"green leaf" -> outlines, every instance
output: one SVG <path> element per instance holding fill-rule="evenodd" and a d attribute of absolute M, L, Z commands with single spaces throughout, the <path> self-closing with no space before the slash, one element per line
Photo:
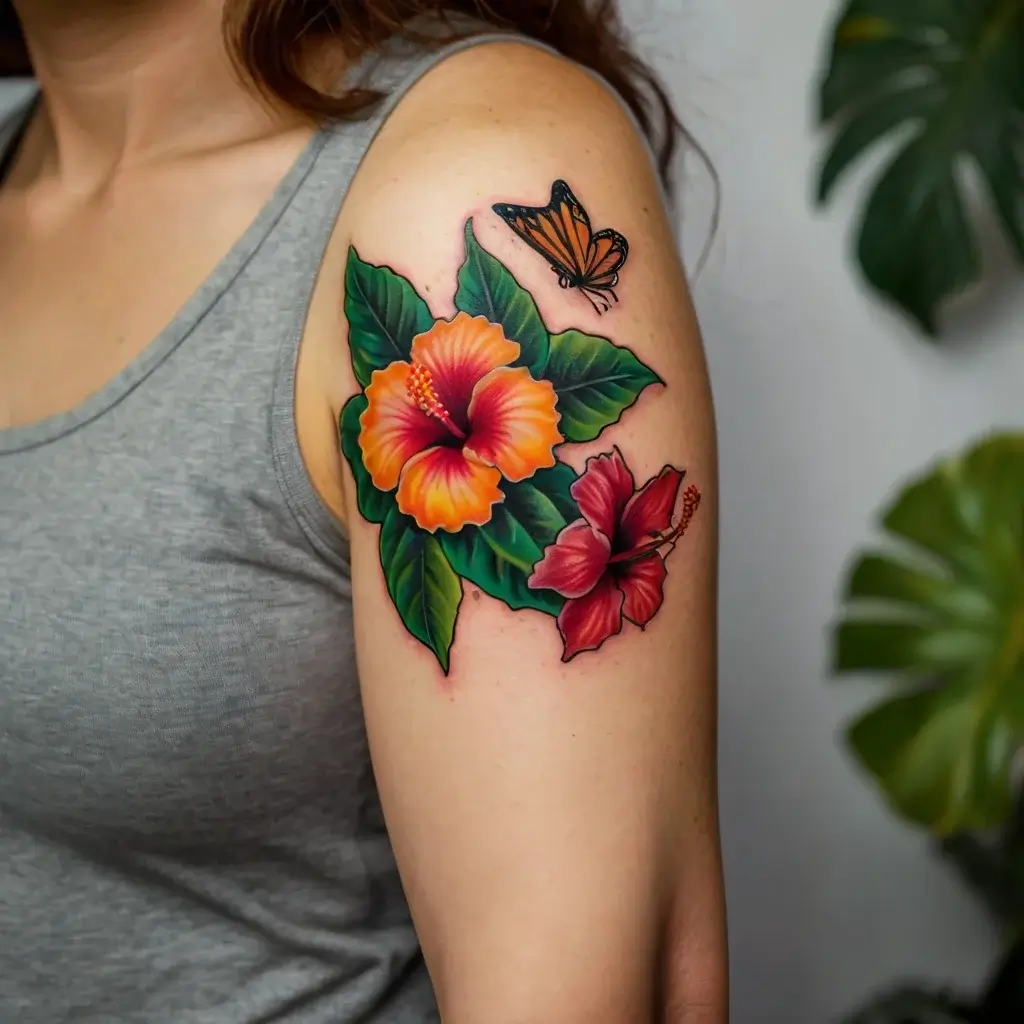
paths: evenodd
<path fill-rule="evenodd" d="M 835 184 L 844 170 L 861 155 L 862 151 L 911 119 L 917 120 L 925 117 L 938 106 L 944 95 L 940 85 L 932 80 L 910 85 L 891 95 L 883 94 L 866 103 L 847 120 L 837 134 L 828 152 L 820 173 L 818 197 L 819 202 L 827 201 Z"/>
<path fill-rule="evenodd" d="M 462 598 L 461 584 L 446 557 L 439 540 L 433 535 L 420 529 L 394 505 L 389 511 L 380 531 L 380 558 L 388 593 L 408 632 L 434 653 L 444 673 L 448 675 L 450 664 L 449 657 L 454 638 L 458 612 Z"/>
<path fill-rule="evenodd" d="M 920 612 L 934 611 L 931 621 L 940 615 L 945 622 L 960 620 L 991 625 L 998 612 L 985 592 L 971 586 L 963 587 L 948 577 L 942 577 L 913 565 L 882 555 L 868 554 L 856 564 L 851 575 L 846 594 L 847 600 L 861 599 L 887 602 L 916 609 Z"/>
<path fill-rule="evenodd" d="M 992 654 L 993 639 L 972 626 L 946 625 L 939 626 L 915 621 L 868 621 L 846 620 L 837 627 L 835 668 L 836 672 L 889 671 L 900 670 L 920 676 L 930 676 L 936 672 L 971 666 L 979 659 Z"/>
<path fill-rule="evenodd" d="M 834 129 L 833 144 L 820 172 L 819 195 L 825 201 L 842 171 L 887 135 L 900 128 L 912 129 L 873 185 L 862 216 L 857 245 L 858 260 L 869 284 L 909 314 L 928 335 L 936 335 L 940 310 L 946 301 L 979 281 L 983 272 L 977 227 L 969 217 L 962 163 L 972 162 L 985 183 L 1004 232 L 1024 262 L 1024 171 L 1021 154 L 1024 141 L 1024 85 L 1019 70 L 1024 64 L 1024 2 L 1016 0 L 963 3 L 908 0 L 848 0 L 835 26 L 829 67 L 821 88 L 820 119 Z"/>
<path fill-rule="evenodd" d="M 930 67 L 936 63 L 936 53 L 929 45 L 897 37 L 855 38 L 847 31 L 833 50 L 831 62 L 820 87 L 819 102 L 819 118 L 821 122 L 829 121 L 849 105 L 863 103 L 866 97 L 873 98 L 893 80 L 903 83 L 908 68 Z"/>
<path fill-rule="evenodd" d="M 465 225 L 466 259 L 458 274 L 458 287 L 455 298 L 456 309 L 474 316 L 483 316 L 493 323 L 501 324 L 506 338 L 519 344 L 521 353 L 514 365 L 527 367 L 536 379 L 541 376 L 548 359 L 549 336 L 533 297 L 522 287 L 503 264 L 478 244 L 471 219 Z"/>
<path fill-rule="evenodd" d="M 354 375 L 363 388 L 369 385 L 373 371 L 383 369 L 396 360 L 408 360 L 413 338 L 431 328 L 435 321 L 426 304 L 407 280 L 386 267 L 372 265 L 363 261 L 353 246 L 349 251 L 346 272 L 345 295 L 345 312 L 349 327 L 349 345 Z"/>
<path fill-rule="evenodd" d="M 951 159 L 934 156 L 931 139 L 920 135 L 896 156 L 879 179 L 865 207 L 858 242 L 858 258 L 869 284 L 903 308 L 930 337 L 938 335 L 937 312 L 941 303 L 981 279 L 981 261 L 975 236 L 968 222 L 965 197 Z"/>
<path fill-rule="evenodd" d="M 581 443 L 593 440 L 607 427 L 617 422 L 625 410 L 635 403 L 644 389 L 653 384 L 662 383 L 661 378 L 641 361 L 627 348 L 617 346 L 605 338 L 571 330 L 551 338 L 550 355 L 543 374 L 554 386 L 558 399 L 557 409 L 561 416 L 559 428 L 568 442 Z"/>
<path fill-rule="evenodd" d="M 1024 743 L 1024 434 L 989 437 L 961 455 L 940 461 L 906 485 L 883 515 L 883 526 L 897 543 L 892 554 L 869 551 L 855 562 L 844 597 L 844 614 L 833 632 L 835 672 L 876 671 L 892 673 L 904 692 L 867 712 L 850 730 L 851 746 L 899 814 L 943 834 L 999 823 L 1008 808 L 1013 755 Z"/>
<path fill-rule="evenodd" d="M 847 739 L 862 765 L 876 777 L 897 810 L 909 819 L 928 824 L 937 834 L 950 834 L 958 830 L 987 828 L 1002 824 L 1011 808 L 1011 771 L 1016 741 L 1005 723 L 976 702 L 973 692 L 951 693 L 935 690 L 899 696 L 871 710 L 850 728 Z"/>
<path fill-rule="evenodd" d="M 363 462 L 362 451 L 359 444 L 360 418 L 368 404 L 365 395 L 359 394 L 350 399 L 344 407 L 340 419 L 340 434 L 342 451 L 350 466 L 355 481 L 357 501 L 360 514 L 369 523 L 382 524 L 395 504 L 395 491 L 385 492 L 375 487 Z"/>
<path fill-rule="evenodd" d="M 527 582 L 533 568 L 564 527 L 579 517 L 578 509 L 569 489 L 577 478 L 575 472 L 563 463 L 552 468 L 539 471 L 526 481 L 501 484 L 506 500 L 495 507 L 491 521 L 483 527 L 467 527 L 455 534 L 442 535 L 444 549 L 455 571 L 462 577 L 515 610 L 533 609 L 557 616 L 565 602 L 556 592 L 529 588 Z"/>

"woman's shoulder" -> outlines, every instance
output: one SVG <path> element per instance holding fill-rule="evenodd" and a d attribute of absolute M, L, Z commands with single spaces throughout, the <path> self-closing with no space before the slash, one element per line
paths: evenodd
<path fill-rule="evenodd" d="M 437 63 L 403 98 L 383 127 L 360 172 L 360 185 L 399 205 L 428 189 L 435 204 L 450 190 L 463 208 L 473 182 L 499 190 L 522 179 L 523 170 L 543 177 L 551 167 L 550 180 L 570 174 L 614 182 L 642 178 L 654 194 L 658 187 L 650 149 L 622 100 L 596 74 L 549 49 L 525 40 L 503 39 L 466 46 Z M 361 210 L 373 209 L 373 204 L 358 204 Z M 358 211 L 351 222 L 357 230 Z"/>

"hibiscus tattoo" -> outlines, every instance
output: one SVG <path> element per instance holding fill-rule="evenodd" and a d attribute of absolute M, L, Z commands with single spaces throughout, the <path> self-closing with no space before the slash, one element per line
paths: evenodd
<path fill-rule="evenodd" d="M 667 574 L 665 559 L 685 532 L 700 504 L 700 492 L 692 485 L 685 491 L 678 522 L 671 522 L 685 473 L 668 465 L 638 491 L 618 448 L 588 460 L 585 472 L 570 488 L 583 517 L 565 528 L 535 568 L 528 582 L 529 587 L 552 589 L 568 600 L 556 620 L 564 642 L 563 661 L 568 661 L 581 652 L 598 649 L 607 639 L 620 633 L 625 619 L 644 629 L 663 604 L 663 585 Z"/>
<path fill-rule="evenodd" d="M 465 226 L 465 260 L 457 274 L 454 317 L 438 319 L 408 280 L 387 266 L 370 264 L 351 248 L 346 269 L 345 307 L 353 372 L 361 390 L 346 403 L 339 421 L 342 451 L 352 471 L 359 512 L 366 521 L 379 526 L 380 561 L 388 593 L 406 632 L 430 650 L 447 675 L 466 582 L 513 609 L 538 611 L 553 618 L 564 643 L 563 662 L 600 647 L 630 622 L 644 629 L 662 605 L 667 556 L 685 533 L 701 501 L 696 486 L 681 491 L 685 471 L 669 466 L 638 490 L 618 448 L 589 460 L 582 476 L 558 456 L 567 446 L 591 442 L 619 421 L 649 387 L 664 386 L 660 376 L 626 347 L 580 329 L 551 334 L 532 297 L 501 262 L 479 245 L 470 219 Z"/>
<path fill-rule="evenodd" d="M 491 506 L 502 501 L 501 480 L 519 481 L 555 464 L 554 447 L 563 440 L 557 429 L 556 395 L 550 382 L 533 380 L 526 368 L 509 366 L 521 354 L 519 345 L 506 339 L 500 326 L 460 311 L 451 322 L 439 321 L 412 341 L 409 361 L 399 360 L 374 373 L 366 391 L 367 407 L 361 418 L 359 442 L 365 466 L 376 488 L 386 492 L 396 487 L 397 506 L 424 530 L 457 532 L 467 525 L 484 525 L 492 518 Z"/>

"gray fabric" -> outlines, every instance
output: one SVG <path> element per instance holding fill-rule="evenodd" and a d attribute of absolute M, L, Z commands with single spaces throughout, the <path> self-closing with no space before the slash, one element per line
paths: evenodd
<path fill-rule="evenodd" d="M 345 191 L 387 108 L 370 121 L 323 130 L 315 137 L 245 234 L 178 315 L 131 366 L 77 409 L 26 427 L 0 431 L 0 1022 L 46 1024 L 62 1021 L 155 1024 L 384 1024 L 421 1024 L 438 1018 L 389 845 L 371 772 L 354 659 L 346 538 L 313 493 L 297 448 L 292 402 L 296 349 L 320 260 Z M 390 104 L 441 55 L 391 58 L 375 67 L 376 83 L 392 89 Z"/>

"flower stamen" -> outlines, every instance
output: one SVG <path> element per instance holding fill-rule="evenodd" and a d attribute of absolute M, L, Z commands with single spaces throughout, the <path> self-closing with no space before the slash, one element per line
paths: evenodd
<path fill-rule="evenodd" d="M 465 440 L 467 436 L 453 421 L 448 411 L 440 400 L 433 383 L 431 371 L 421 364 L 414 363 L 410 369 L 406 385 L 406 391 L 410 400 L 427 415 L 438 420 L 457 438 Z"/>
<path fill-rule="evenodd" d="M 667 557 L 686 531 L 700 506 L 701 494 L 696 485 L 688 485 L 683 494 L 679 523 L 668 532 L 658 535 L 655 539 L 632 550 L 615 555 L 610 558 L 608 564 L 629 563 L 653 554 L 667 545 L 672 545 L 663 557 Z"/>

